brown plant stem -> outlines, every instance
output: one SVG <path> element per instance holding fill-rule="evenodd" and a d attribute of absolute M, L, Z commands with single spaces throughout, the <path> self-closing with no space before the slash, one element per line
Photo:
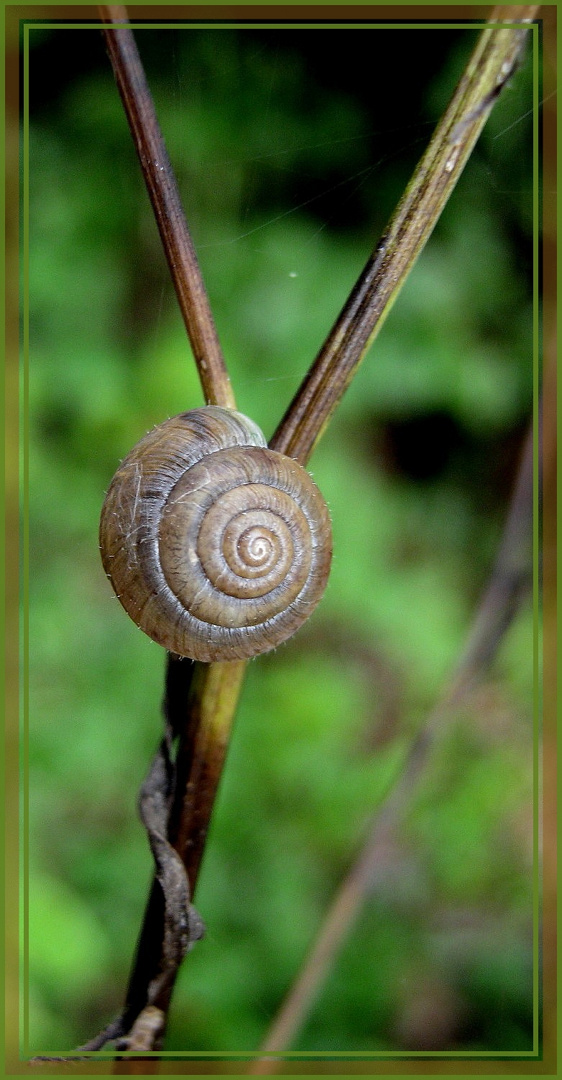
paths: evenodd
<path fill-rule="evenodd" d="M 103 31 L 114 73 L 134 141 L 201 382 L 206 403 L 235 408 L 235 402 L 191 237 L 185 220 L 175 180 L 133 34 L 129 28 L 125 6 L 101 6 L 99 15 L 106 24 Z M 220 778 L 246 664 L 192 665 L 168 654 L 165 707 L 179 736 L 178 764 L 178 799 L 171 813 L 169 835 L 185 863 L 192 894 L 195 887 L 211 811 Z M 164 901 L 159 881 L 153 880 L 127 991 L 123 1023 L 127 1031 L 145 1006 L 147 988 L 160 967 L 164 918 Z M 168 988 L 161 1003 L 164 1013 L 168 1009 L 172 987 Z M 127 1071 L 127 1062 L 119 1062 L 119 1072 Z"/>
<path fill-rule="evenodd" d="M 176 761 L 177 798 L 170 817 L 169 834 L 170 840 L 184 861 L 193 889 L 197 880 L 216 792 L 217 780 L 221 773 L 228 746 L 234 712 L 246 666 L 246 661 L 207 664 L 196 664 L 191 693 L 187 706 L 188 718 L 187 737 L 180 745 Z M 191 730 L 197 738 L 188 738 Z"/>
<path fill-rule="evenodd" d="M 220 348 L 208 300 L 171 166 L 133 34 L 129 28 L 126 7 L 104 5 L 99 11 L 107 26 L 103 31 L 119 91 L 134 141 L 193 352 L 206 402 L 234 408 L 236 403 Z M 246 664 L 195 665 L 195 676 L 189 663 L 178 666 L 177 657 L 167 656 L 167 690 L 174 681 L 173 704 L 167 692 L 167 708 L 173 711 L 173 727 L 180 733 L 178 755 L 178 799 L 170 820 L 169 837 L 185 860 L 190 887 L 194 891 L 214 799 L 222 771 L 230 731 Z M 127 991 L 123 1024 L 128 1031 L 146 1004 L 147 988 L 160 967 L 165 906 L 159 882 L 154 878 Z M 162 1009 L 167 1012 L 172 986 L 165 991 Z M 121 1063 L 118 1071 L 127 1071 L 127 1064 Z"/>
<path fill-rule="evenodd" d="M 390 222 L 313 364 L 272 438 L 270 446 L 305 464 L 383 323 L 406 278 L 427 241 L 456 184 L 494 104 L 516 67 L 525 43 L 526 29 L 487 27 L 481 34 L 451 101 Z M 537 5 L 494 9 L 490 20 L 531 21 L 539 9 Z"/>
<path fill-rule="evenodd" d="M 187 224 L 183 212 L 176 183 L 132 31 L 128 28 L 127 9 L 121 6 L 102 6 L 99 13 L 107 25 L 103 30 L 110 58 L 158 225 L 164 250 L 170 268 L 207 404 L 236 408 L 236 403 L 218 341 L 210 308 Z M 205 776 L 205 797 L 202 803 L 210 815 L 211 791 L 218 784 L 227 738 L 226 733 L 232 720 L 245 665 L 211 665 L 207 676 L 207 665 L 202 665 L 199 675 L 191 682 L 192 667 L 187 663 L 177 664 L 177 658 L 168 656 L 167 689 L 173 676 L 175 689 L 172 706 L 167 692 L 167 706 L 175 710 L 174 729 L 183 732 L 179 752 L 185 782 L 191 785 L 195 782 L 189 777 L 186 762 L 192 759 L 199 778 Z M 220 702 L 222 730 L 216 725 L 210 737 L 206 730 L 201 731 L 204 747 L 200 746 L 198 725 L 193 717 L 208 718 L 208 709 L 199 698 L 212 692 L 214 705 Z M 198 829 L 198 843 L 184 844 L 184 849 L 190 853 L 189 877 L 193 889 L 202 851 L 204 830 Z M 175 814 L 171 830 L 180 838 L 185 835 L 180 808 Z M 204 769 L 201 762 L 205 753 L 211 756 L 216 768 L 209 761 Z M 185 704 L 190 692 L 190 705 Z"/>
<path fill-rule="evenodd" d="M 206 403 L 235 408 L 235 402 L 195 251 L 185 219 L 176 183 L 132 31 L 128 27 L 126 8 L 119 6 L 100 6 L 100 15 L 106 25 L 103 29 L 107 49 L 140 162 L 143 175 L 150 198 L 182 314 L 201 381 Z"/>
<path fill-rule="evenodd" d="M 164 709 L 173 726 L 180 734 L 176 763 L 176 798 L 170 814 L 168 838 L 184 862 L 192 894 L 195 889 L 216 792 L 228 746 L 231 728 L 246 666 L 246 662 L 199 664 L 169 654 Z M 129 1029 L 146 1004 L 147 988 L 160 967 L 164 918 L 164 904 L 162 890 L 158 881 L 154 879 L 149 897 L 127 992 L 123 1024 L 125 1030 Z M 166 986 L 152 1005 L 167 1013 L 174 982 Z M 187 700 L 185 694 L 186 682 L 190 686 Z"/>
<path fill-rule="evenodd" d="M 466 645 L 450 681 L 441 698 L 412 743 L 402 767 L 393 784 L 375 811 L 367 840 L 339 888 L 301 971 L 286 997 L 262 1044 L 261 1053 L 279 1054 L 288 1049 L 307 1017 L 345 939 L 349 934 L 365 900 L 376 891 L 379 873 L 384 872 L 385 856 L 395 845 L 396 833 L 411 805 L 429 758 L 444 727 L 489 666 L 523 598 L 531 589 L 531 563 L 533 498 L 533 439 L 531 429 L 527 436 L 497 558 L 489 581 L 476 611 Z M 254 1061 L 247 1071 L 251 1075 L 273 1074 L 281 1062 L 273 1056 Z"/>

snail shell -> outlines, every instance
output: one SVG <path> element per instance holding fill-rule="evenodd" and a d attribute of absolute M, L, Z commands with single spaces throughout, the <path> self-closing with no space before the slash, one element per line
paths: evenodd
<path fill-rule="evenodd" d="M 169 651 L 204 662 L 245 659 L 272 649 L 291 636 L 310 615 L 324 592 L 331 562 L 331 528 L 327 505 L 307 472 L 297 462 L 268 448 L 261 430 L 248 418 L 232 410 L 209 406 L 184 413 L 162 423 L 145 436 L 123 461 L 109 488 L 101 514 L 100 541 L 103 566 L 121 603 L 137 625 Z"/>

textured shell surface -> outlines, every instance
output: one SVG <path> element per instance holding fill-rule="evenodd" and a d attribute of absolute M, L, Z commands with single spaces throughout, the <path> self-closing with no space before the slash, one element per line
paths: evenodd
<path fill-rule="evenodd" d="M 138 626 L 168 650 L 203 661 L 246 659 L 271 649 L 287 639 L 307 619 L 324 592 L 331 561 L 331 524 L 324 500 L 308 473 L 295 461 L 267 448 L 265 437 L 255 423 L 236 411 L 209 406 L 175 416 L 149 432 L 122 462 L 107 492 L 100 523 L 100 544 L 104 568 L 121 603 Z"/>

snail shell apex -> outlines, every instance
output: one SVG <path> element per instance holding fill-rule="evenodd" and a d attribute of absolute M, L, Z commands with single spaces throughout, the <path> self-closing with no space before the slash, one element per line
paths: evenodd
<path fill-rule="evenodd" d="M 209 406 L 172 417 L 148 433 L 122 462 L 108 490 L 100 521 L 100 545 L 104 568 L 123 607 L 142 630 L 170 651 L 202 661 L 246 659 L 271 649 L 290 637 L 311 614 L 324 592 L 331 563 L 331 528 L 327 505 L 307 472 L 296 461 L 267 448 L 266 440 L 255 423 L 236 411 Z"/>

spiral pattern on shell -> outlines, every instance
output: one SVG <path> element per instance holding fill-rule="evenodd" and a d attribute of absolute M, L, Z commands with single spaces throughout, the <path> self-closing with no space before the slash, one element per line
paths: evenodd
<path fill-rule="evenodd" d="M 104 568 L 121 603 L 138 626 L 160 644 L 175 653 L 203 661 L 246 659 L 271 649 L 290 637 L 311 614 L 324 592 L 331 562 L 331 528 L 327 505 L 307 472 L 296 461 L 268 449 L 263 434 L 251 420 L 236 411 L 209 406 L 175 416 L 148 433 L 122 462 L 107 493 L 101 515 L 100 544 Z"/>

